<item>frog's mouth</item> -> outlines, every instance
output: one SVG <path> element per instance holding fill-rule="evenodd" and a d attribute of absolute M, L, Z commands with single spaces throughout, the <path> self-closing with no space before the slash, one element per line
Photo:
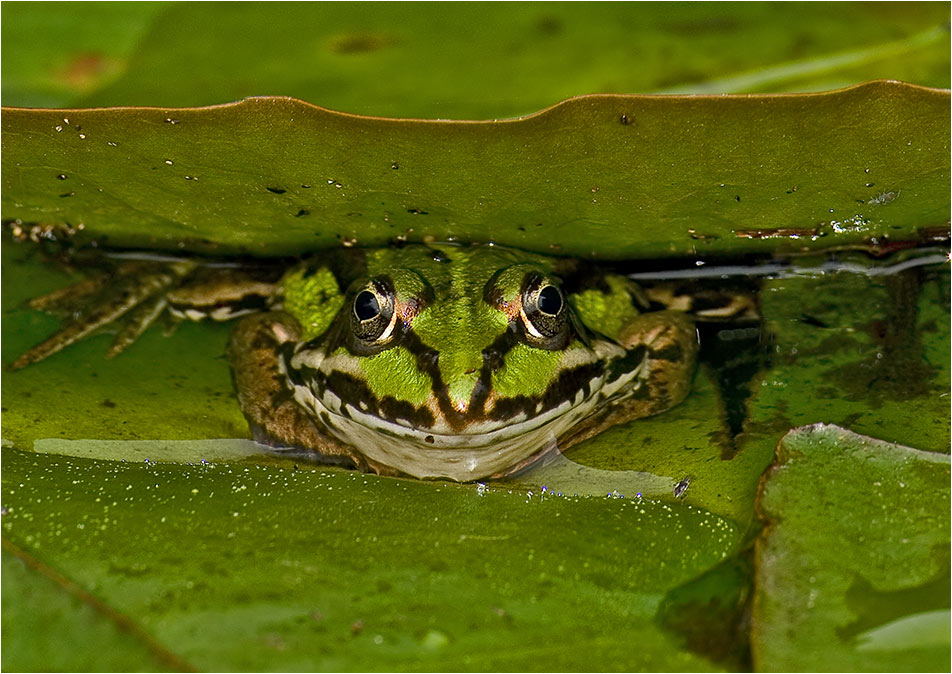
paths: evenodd
<path fill-rule="evenodd" d="M 311 350 L 305 359 L 294 358 L 289 381 L 296 401 L 309 411 L 332 435 L 374 461 L 418 478 L 445 478 L 464 482 L 501 474 L 553 448 L 578 423 L 607 406 L 637 394 L 648 356 L 642 347 L 626 351 L 614 343 L 593 350 L 562 371 L 542 397 L 501 398 L 490 392 L 479 401 L 480 405 L 461 413 L 441 403 L 435 393 L 424 407 L 415 408 L 404 401 L 378 400 L 353 373 L 335 369 L 328 371 L 320 366 L 324 355 Z M 287 375 L 287 364 L 281 364 Z"/>

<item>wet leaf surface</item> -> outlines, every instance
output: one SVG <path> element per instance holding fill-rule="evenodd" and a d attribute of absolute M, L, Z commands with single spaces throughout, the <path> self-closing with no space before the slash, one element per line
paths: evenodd
<path fill-rule="evenodd" d="M 817 425 L 792 431 L 780 442 L 776 463 L 765 479 L 758 507 L 767 527 L 757 546 L 756 595 L 754 600 L 752 639 L 755 668 L 767 671 L 939 671 L 949 664 L 950 528 L 949 455 L 919 451 L 853 434 L 834 426 Z"/>
<path fill-rule="evenodd" d="M 3 601 L 2 632 L 4 641 L 3 668 L 9 671 L 181 671 L 183 663 L 170 655 L 130 626 L 124 616 L 119 615 L 57 573 L 27 555 L 20 559 L 16 554 L 22 552 L 5 541 L 2 556 Z"/>
<path fill-rule="evenodd" d="M 875 81 L 836 93 L 748 98 L 601 96 L 573 99 L 521 120 L 473 123 L 365 118 L 339 114 L 290 99 L 261 98 L 205 109 L 7 110 L 3 116 L 3 219 L 80 229 L 78 243 L 258 254 L 294 254 L 341 244 L 380 245 L 399 239 L 486 240 L 534 250 L 617 259 L 806 249 L 916 239 L 947 227 L 949 168 L 949 92 Z"/>
<path fill-rule="evenodd" d="M 719 517 L 689 506 L 616 498 L 580 498 L 374 477 L 347 471 L 264 467 L 228 463 L 199 465 L 99 461 L 27 453 L 5 448 L 3 477 L 4 537 L 34 558 L 47 563 L 115 611 L 131 616 L 160 644 L 198 669 L 277 670 L 300 669 L 394 670 L 711 669 L 714 664 L 677 647 L 678 637 L 657 626 L 654 616 L 668 590 L 695 577 L 731 554 L 739 539 L 739 530 Z"/>

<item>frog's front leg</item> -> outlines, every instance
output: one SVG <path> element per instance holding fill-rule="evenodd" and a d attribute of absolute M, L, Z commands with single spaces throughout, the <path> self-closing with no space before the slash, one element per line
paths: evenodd
<path fill-rule="evenodd" d="M 614 340 L 626 350 L 626 355 L 617 360 L 615 367 L 622 372 L 636 371 L 635 376 L 622 387 L 612 393 L 611 398 L 599 413 L 583 421 L 575 427 L 570 435 L 562 439 L 559 446 L 563 450 L 585 440 L 614 425 L 664 412 L 682 402 L 691 390 L 699 346 L 696 328 L 691 318 L 678 311 L 664 310 L 637 315 L 628 320 Z M 641 364 L 634 367 L 630 360 L 638 360 Z M 609 381 L 613 364 L 609 363 Z"/>
<path fill-rule="evenodd" d="M 336 457 L 363 470 L 389 475 L 400 474 L 390 468 L 370 462 L 328 433 L 321 424 L 294 400 L 283 365 L 283 352 L 291 350 L 300 339 L 301 330 L 297 321 L 286 312 L 274 311 L 252 315 L 243 319 L 232 333 L 228 353 L 239 404 L 248 422 L 255 440 L 272 446 L 294 448 L 314 451 L 326 458 Z"/>
<path fill-rule="evenodd" d="M 644 361 L 642 369 L 632 384 L 631 395 L 617 403 L 618 413 L 628 419 L 640 418 L 660 413 L 678 405 L 690 393 L 699 347 L 698 334 L 693 320 L 682 312 L 671 310 L 665 310 L 643 314 L 629 320 L 618 337 L 619 343 L 631 353 L 640 348 L 644 348 Z"/>

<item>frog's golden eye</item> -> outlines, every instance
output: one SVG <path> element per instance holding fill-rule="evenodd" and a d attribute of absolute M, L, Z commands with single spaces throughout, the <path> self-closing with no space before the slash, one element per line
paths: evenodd
<path fill-rule="evenodd" d="M 566 304 L 563 294 L 559 287 L 541 276 L 536 275 L 528 278 L 522 294 L 522 307 L 523 321 L 528 337 L 547 342 L 555 338 L 561 337 L 565 333 L 567 324 L 567 315 Z"/>
<path fill-rule="evenodd" d="M 351 321 L 354 335 L 359 339 L 368 343 L 379 343 L 387 341 L 392 334 L 394 326 L 394 294 L 392 289 L 385 281 L 371 281 L 355 295 L 352 307 Z"/>

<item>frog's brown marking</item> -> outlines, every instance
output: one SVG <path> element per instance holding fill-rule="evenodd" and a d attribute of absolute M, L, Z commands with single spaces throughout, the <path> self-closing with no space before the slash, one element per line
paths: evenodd
<path fill-rule="evenodd" d="M 609 373 L 606 379 L 606 384 L 613 383 L 626 374 L 635 370 L 637 364 L 645 360 L 646 347 L 640 344 L 626 350 L 626 355 L 611 361 L 608 367 Z"/>
<path fill-rule="evenodd" d="M 555 382 L 551 383 L 539 398 L 522 395 L 497 400 L 491 411 L 484 414 L 488 419 L 500 421 L 514 417 L 520 413 L 525 414 L 527 419 L 539 416 L 557 407 L 566 401 L 576 399 L 581 392 L 582 400 L 591 397 L 591 382 L 604 373 L 604 365 L 600 360 L 560 372 Z"/>

